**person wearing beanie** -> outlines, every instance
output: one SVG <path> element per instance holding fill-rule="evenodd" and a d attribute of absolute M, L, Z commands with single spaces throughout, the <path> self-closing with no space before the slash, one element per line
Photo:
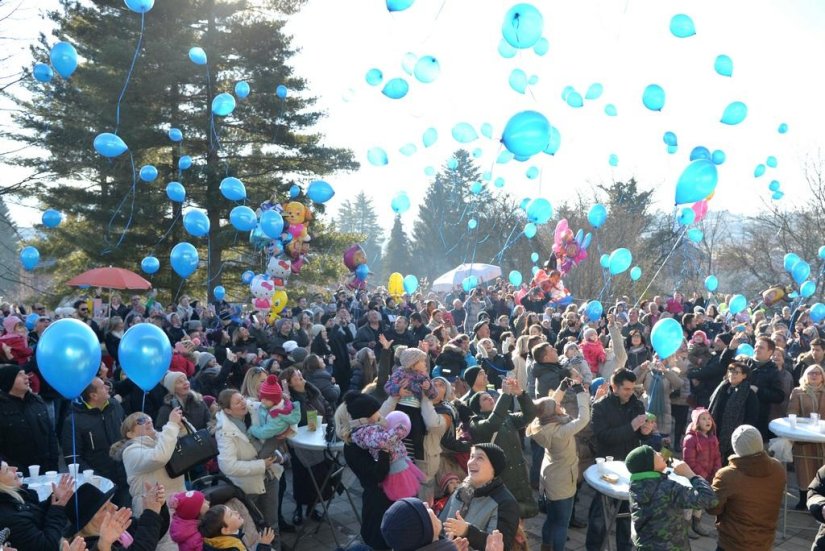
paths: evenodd
<path fill-rule="evenodd" d="M 182 372 L 170 371 L 162 378 L 162 384 L 167 392 L 159 409 L 156 420 L 157 426 L 163 427 L 168 420 L 171 412 L 176 407 L 180 407 L 185 418 L 196 430 L 205 429 L 211 420 L 211 416 L 208 406 L 204 403 L 201 395 L 191 390 L 190 382 Z"/>
<path fill-rule="evenodd" d="M 467 538 L 470 549 L 485 549 L 487 538 L 495 529 L 503 535 L 503 549 L 508 550 L 513 547 L 519 524 L 520 505 L 500 476 L 508 467 L 504 449 L 494 444 L 477 444 L 472 447 L 468 464 L 468 476 L 456 489 L 439 515 L 446 535 L 451 538 Z"/>
<path fill-rule="evenodd" d="M 470 388 L 459 400 L 464 404 L 469 405 L 470 400 L 474 394 L 487 391 L 488 380 L 486 372 L 480 367 L 476 365 L 477 366 L 468 367 L 461 376 Z"/>
<path fill-rule="evenodd" d="M 693 471 L 710 483 L 721 466 L 721 457 L 719 444 L 712 416 L 705 408 L 695 408 L 691 415 L 691 422 L 683 443 L 683 458 Z M 691 524 L 692 531 L 700 536 L 707 536 L 711 535 L 700 525 L 702 510 L 693 510 Z"/>
<path fill-rule="evenodd" d="M 776 459 L 769 456 L 763 449 L 761 434 L 758 429 L 750 425 L 740 425 L 731 435 L 731 444 L 736 454 L 729 458 L 729 464 L 716 472 L 712 484 L 719 504 L 707 509 L 708 514 L 716 516 L 716 526 L 718 534 L 718 549 L 746 549 L 758 551 L 773 550 L 778 518 L 784 496 L 786 480 L 786 468 Z"/>
<path fill-rule="evenodd" d="M 199 518 L 210 508 L 210 504 L 201 491 L 188 491 L 174 494 L 169 501 L 169 505 L 173 512 L 169 530 L 170 537 L 173 542 L 177 543 L 180 551 L 200 551 L 203 547 L 203 538 L 198 530 Z"/>
<path fill-rule="evenodd" d="M 450 551 L 458 549 L 452 541 L 440 538 L 442 523 L 432 510 L 418 498 L 406 498 L 394 502 L 384 514 L 381 523 L 381 530 L 388 545 L 395 551 Z"/>
<path fill-rule="evenodd" d="M 438 480 L 438 488 L 441 493 L 441 497 L 435 500 L 432 506 L 433 511 L 437 516 L 441 512 L 456 489 L 461 483 L 461 478 L 456 474 L 452 472 L 445 472 Z"/>
<path fill-rule="evenodd" d="M 630 474 L 630 511 L 633 524 L 633 544 L 638 551 L 656 551 L 662 549 L 690 551 L 688 530 L 689 526 L 685 519 L 684 509 L 706 509 L 717 505 L 717 500 L 713 490 L 708 482 L 700 476 L 695 474 L 687 463 L 676 461 L 673 470 L 674 474 L 688 478 L 690 482 L 690 488 L 668 478 L 664 472 L 667 467 L 666 461 L 661 454 L 649 446 L 642 445 L 629 452 L 624 462 Z"/>
<path fill-rule="evenodd" d="M 211 368 L 218 367 L 217 364 L 216 358 L 213 354 L 206 352 L 200 352 L 197 357 L 197 368 L 199 373 L 206 369 Z"/>
<path fill-rule="evenodd" d="M 261 385 L 259 391 L 259 402 L 253 404 L 253 418 L 257 419 L 248 430 L 248 435 L 262 442 L 258 457 L 264 459 L 275 456 L 275 460 L 268 468 L 272 475 L 279 479 L 283 471 L 283 466 L 286 450 L 283 446 L 283 440 L 294 437 L 297 433 L 297 426 L 301 419 L 301 410 L 300 403 L 293 402 L 283 397 L 283 391 L 275 375 L 269 375 Z"/>

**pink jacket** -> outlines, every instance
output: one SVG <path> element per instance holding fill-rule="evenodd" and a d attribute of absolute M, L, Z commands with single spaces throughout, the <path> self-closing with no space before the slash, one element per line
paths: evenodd
<path fill-rule="evenodd" d="M 171 539 L 178 544 L 179 551 L 203 551 L 203 539 L 198 530 L 199 519 L 183 519 L 176 515 L 172 515 L 169 531 Z"/>
<path fill-rule="evenodd" d="M 702 476 L 705 480 L 712 481 L 715 474 L 721 467 L 721 457 L 719 443 L 714 428 L 706 435 L 692 428 L 686 434 L 683 444 L 683 459 L 697 475 Z"/>
<path fill-rule="evenodd" d="M 591 371 L 594 375 L 598 376 L 600 367 L 606 361 L 606 354 L 601 342 L 597 341 L 584 341 L 579 345 L 585 360 L 589 366 Z"/>

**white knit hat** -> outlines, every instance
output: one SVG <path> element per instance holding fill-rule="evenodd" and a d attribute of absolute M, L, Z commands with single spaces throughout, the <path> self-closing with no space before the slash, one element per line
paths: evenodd
<path fill-rule="evenodd" d="M 764 447 L 762 437 L 758 429 L 750 425 L 740 425 L 733 433 L 731 437 L 732 447 L 737 457 L 744 457 L 756 454 L 763 451 Z"/>

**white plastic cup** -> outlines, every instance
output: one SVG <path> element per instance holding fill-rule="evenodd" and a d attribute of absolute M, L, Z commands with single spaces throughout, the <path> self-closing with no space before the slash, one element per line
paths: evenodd
<path fill-rule="evenodd" d="M 84 481 L 88 482 L 94 474 L 94 470 L 92 469 L 87 469 L 82 472 Z"/>
<path fill-rule="evenodd" d="M 92 485 L 99 489 L 101 485 L 101 477 L 96 475 L 92 475 L 89 480 Z"/>
<path fill-rule="evenodd" d="M 820 417 L 819 413 L 812 412 L 810 415 L 811 422 L 815 424 L 818 424 Z"/>
<path fill-rule="evenodd" d="M 605 472 L 605 467 L 604 462 L 605 464 L 605 458 L 599 457 L 595 458 L 596 463 L 598 472 L 603 473 Z"/>
<path fill-rule="evenodd" d="M 31 478 L 37 478 L 40 474 L 40 465 L 32 465 L 30 466 L 29 467 L 29 474 Z"/>
<path fill-rule="evenodd" d="M 68 465 L 68 469 L 69 473 L 72 477 L 76 479 L 78 477 L 78 473 L 80 465 L 77 463 L 73 463 Z"/>
<path fill-rule="evenodd" d="M 46 471 L 45 476 L 47 477 L 47 481 L 50 482 L 54 482 L 56 481 L 58 476 L 58 472 L 56 471 Z"/>
<path fill-rule="evenodd" d="M 608 462 L 612 462 L 614 461 L 614 457 L 612 456 L 606 456 L 605 461 Z"/>
<path fill-rule="evenodd" d="M 789 417 L 789 422 L 790 428 L 795 429 L 797 428 L 797 415 L 795 414 L 789 414 L 788 419 Z"/>

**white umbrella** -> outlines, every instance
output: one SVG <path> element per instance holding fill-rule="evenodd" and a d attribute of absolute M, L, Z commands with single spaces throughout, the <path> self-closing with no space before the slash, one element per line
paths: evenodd
<path fill-rule="evenodd" d="M 462 264 L 440 276 L 433 282 L 432 289 L 437 292 L 449 292 L 454 286 L 462 283 L 469 276 L 475 276 L 480 281 L 490 281 L 502 275 L 501 268 L 494 265 L 479 263 L 472 263 L 470 264 Z"/>

